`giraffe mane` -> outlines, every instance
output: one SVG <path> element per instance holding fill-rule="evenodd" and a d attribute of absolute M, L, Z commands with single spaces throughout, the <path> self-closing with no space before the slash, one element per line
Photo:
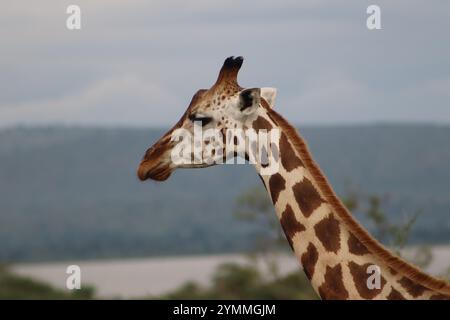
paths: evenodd
<path fill-rule="evenodd" d="M 416 267 L 400 258 L 387 249 L 368 233 L 355 219 L 335 193 L 332 187 L 318 165 L 313 159 L 306 142 L 302 139 L 295 128 L 280 115 L 266 105 L 262 104 L 267 111 L 269 116 L 282 130 L 286 134 L 305 166 L 311 173 L 324 197 L 344 223 L 359 241 L 368 248 L 370 252 L 378 257 L 390 267 L 396 270 L 396 271 L 428 288 L 445 294 L 450 295 L 450 286 L 446 281 L 432 277 Z"/>

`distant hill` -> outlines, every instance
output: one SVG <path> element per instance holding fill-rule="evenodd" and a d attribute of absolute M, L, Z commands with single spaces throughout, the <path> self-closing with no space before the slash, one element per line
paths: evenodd
<path fill-rule="evenodd" d="M 159 137 L 163 130 L 119 129 L 54 128 L 20 128 L 0 130 L 0 261 L 25 261 L 185 254 L 240 251 L 252 247 L 257 230 L 255 226 L 237 221 L 232 214 L 236 197 L 245 190 L 261 184 L 252 167 L 223 165 L 201 170 L 179 170 L 165 183 L 140 183 L 134 173 L 145 150 Z M 314 156 L 340 195 L 344 195 L 352 188 L 364 192 L 390 195 L 387 210 L 396 219 L 401 219 L 404 214 L 421 210 L 422 214 L 413 230 L 413 241 L 423 243 L 450 242 L 450 127 L 425 125 L 373 125 L 350 127 L 307 127 L 300 131 L 307 140 Z"/>

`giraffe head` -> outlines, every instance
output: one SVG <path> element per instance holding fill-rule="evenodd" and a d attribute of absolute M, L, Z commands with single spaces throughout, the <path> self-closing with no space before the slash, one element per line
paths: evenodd
<path fill-rule="evenodd" d="M 237 155 L 243 155 L 248 156 L 245 143 L 237 143 L 238 135 L 230 136 L 230 132 L 236 132 L 247 130 L 258 114 L 267 110 L 272 106 L 276 95 L 276 88 L 256 88 L 244 89 L 237 84 L 237 74 L 243 62 L 243 57 L 229 57 L 225 61 L 219 73 L 217 81 L 211 88 L 198 90 L 194 95 L 187 109 L 179 121 L 151 147 L 147 150 L 139 166 L 137 173 L 141 180 L 151 179 L 159 181 L 166 180 L 176 168 L 198 168 L 210 166 L 224 161 Z M 226 147 L 231 142 L 235 146 L 231 154 Z"/>

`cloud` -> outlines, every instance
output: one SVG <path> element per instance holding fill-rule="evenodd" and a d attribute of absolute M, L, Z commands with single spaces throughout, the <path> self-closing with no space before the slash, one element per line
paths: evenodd
<path fill-rule="evenodd" d="M 196 89 L 209 87 L 214 81 L 223 59 L 230 55 L 244 55 L 246 59 L 239 76 L 240 83 L 245 86 L 273 86 L 279 89 L 277 108 L 295 123 L 333 123 L 371 121 L 412 121 L 418 119 L 450 123 L 450 116 L 443 107 L 450 63 L 450 22 L 447 18 L 450 11 L 450 3 L 439 2 L 439 8 L 418 0 L 380 1 L 383 31 L 368 31 L 365 24 L 367 1 L 330 2 L 323 0 L 293 1 L 207 1 L 147 1 L 143 0 L 77 1 L 82 10 L 82 30 L 74 32 L 65 29 L 66 6 L 73 3 L 69 0 L 25 2 L 20 0 L 4 3 L 0 12 L 2 47 L 0 62 L 0 125 L 60 123 L 149 125 L 168 126 L 176 121 Z M 424 114 L 424 103 L 428 112 Z"/>
<path fill-rule="evenodd" d="M 134 75 L 123 75 L 118 77 L 105 79 L 92 84 L 80 92 L 58 98 L 20 104 L 3 106 L 0 110 L 0 125 L 11 125 L 16 123 L 25 124 L 36 124 L 57 123 L 91 125 L 128 125 L 132 124 L 145 125 L 155 125 L 155 114 L 163 114 L 167 117 L 166 121 L 173 119 L 173 112 L 166 112 L 178 104 L 176 99 L 166 90 L 157 84 L 148 80 L 139 78 Z"/>

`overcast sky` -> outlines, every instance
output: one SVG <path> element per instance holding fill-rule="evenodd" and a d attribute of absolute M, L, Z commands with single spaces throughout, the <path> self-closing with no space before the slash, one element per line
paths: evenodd
<path fill-rule="evenodd" d="M 245 59 L 238 80 L 243 87 L 272 86 L 278 88 L 276 108 L 292 122 L 299 124 L 333 124 L 379 122 L 427 122 L 450 123 L 450 1 L 442 0 L 422 1 L 317 1 L 233 1 L 159 1 L 115 0 L 29 1 L 3 1 L 0 12 L 0 126 L 63 124 L 141 126 L 165 127 L 176 122 L 185 109 L 195 91 L 212 85 L 225 58 L 231 55 L 242 55 Z M 82 11 L 82 30 L 71 31 L 66 28 L 66 9 L 69 4 L 78 4 Z M 366 8 L 370 3 L 381 6 L 382 30 L 369 31 L 366 27 Z"/>

